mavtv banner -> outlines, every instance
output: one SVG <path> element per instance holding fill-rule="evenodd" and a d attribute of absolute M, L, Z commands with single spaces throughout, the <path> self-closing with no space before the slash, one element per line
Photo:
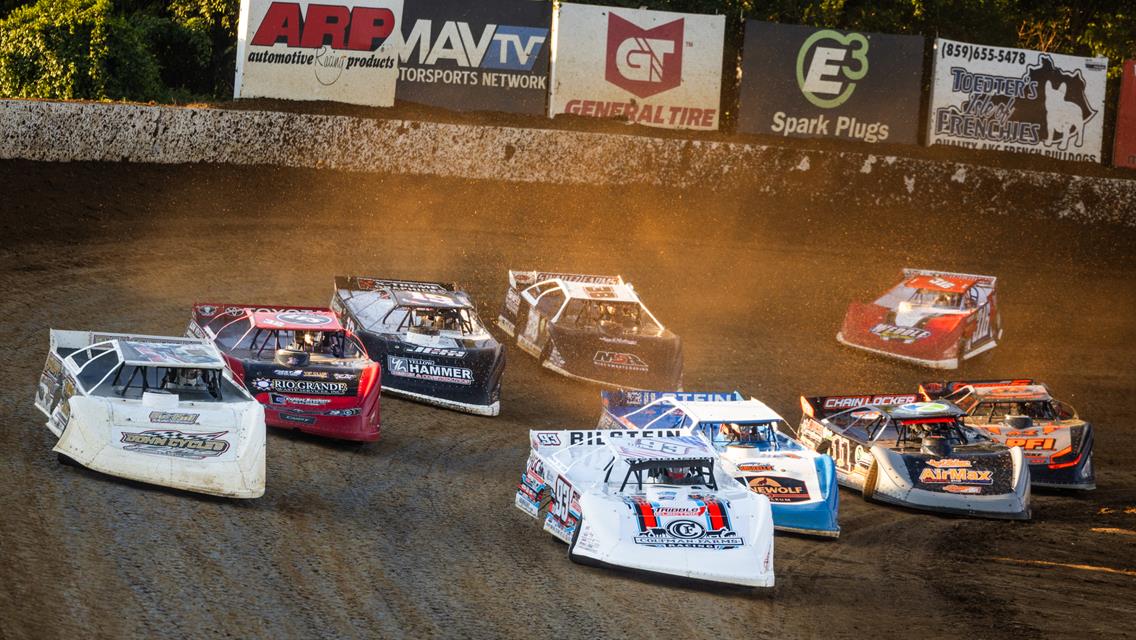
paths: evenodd
<path fill-rule="evenodd" d="M 700 15 L 561 3 L 555 25 L 556 50 L 552 67 L 549 115 L 565 114 L 618 119 L 654 127 L 709 130 L 718 128 L 725 16 Z"/>
<path fill-rule="evenodd" d="M 1059 159 L 1097 162 L 1101 161 L 1107 58 L 1088 58 L 1019 49 L 978 45 L 940 39 L 936 42 L 928 128 L 928 143 L 1037 154 Z"/>
<path fill-rule="evenodd" d="M 924 39 L 920 36 L 902 36 L 840 31 L 802 26 L 746 21 L 738 125 L 741 132 L 800 137 L 832 137 L 874 142 L 916 144 L 918 140 Z"/>
<path fill-rule="evenodd" d="M 542 0 L 407 0 L 402 24 L 403 44 L 400 54 L 397 99 L 462 111 L 486 110 L 539 115 L 545 112 L 547 90 L 552 3 Z"/>
<path fill-rule="evenodd" d="M 234 98 L 264 97 L 297 100 L 327 100 L 374 106 L 393 106 L 397 77 L 397 48 L 403 0 L 327 0 L 323 3 L 275 0 L 241 0 Z"/>

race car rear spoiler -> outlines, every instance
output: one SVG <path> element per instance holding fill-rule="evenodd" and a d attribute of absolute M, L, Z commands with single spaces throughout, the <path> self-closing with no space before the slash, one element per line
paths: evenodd
<path fill-rule="evenodd" d="M 1020 386 L 1043 384 L 1033 379 L 1023 378 L 1016 379 L 961 381 L 925 382 L 920 384 L 919 391 L 925 400 L 933 400 L 945 397 L 967 386 L 978 388 L 987 387 Z"/>
<path fill-rule="evenodd" d="M 457 284 L 452 282 L 448 283 L 442 282 L 386 279 L 362 276 L 335 276 L 334 281 L 336 290 L 367 291 L 374 291 L 384 289 L 400 291 L 409 291 L 431 293 L 444 293 L 453 292 L 458 290 Z"/>
<path fill-rule="evenodd" d="M 286 312 L 291 311 L 319 311 L 326 312 L 330 310 L 326 307 L 310 306 L 283 305 L 241 304 L 204 302 L 205 303 L 194 303 L 191 314 L 191 321 L 196 323 L 203 328 L 214 319 L 225 316 L 233 319 L 243 316 L 248 311 Z"/>
<path fill-rule="evenodd" d="M 715 401 L 744 401 L 745 399 L 739 391 L 726 392 L 683 392 L 661 391 L 646 391 L 618 389 L 607 391 L 601 391 L 602 406 L 606 409 L 644 406 L 660 398 L 668 397 L 680 401 L 710 402 Z"/>
<path fill-rule="evenodd" d="M 565 281 L 592 284 L 620 285 L 625 284 L 621 276 L 579 274 L 559 272 L 509 270 L 509 283 L 512 288 L 525 287 L 543 281 L 555 279 L 560 279 Z"/>
<path fill-rule="evenodd" d="M 996 284 L 997 276 L 982 275 L 924 269 L 919 269 L 905 268 L 903 271 L 904 279 L 906 280 L 919 275 L 932 276 L 953 276 L 963 278 L 974 279 L 976 283 L 985 286 L 992 287 Z"/>
<path fill-rule="evenodd" d="M 894 394 L 877 394 L 800 397 L 802 410 L 806 416 L 819 420 L 846 410 L 865 405 L 890 406 L 897 406 L 920 401 L 920 396 L 914 393 Z"/>
<path fill-rule="evenodd" d="M 173 343 L 198 344 L 203 343 L 200 339 L 188 337 L 178 337 L 156 336 L 151 335 L 75 330 L 65 330 L 51 329 L 49 333 L 50 348 L 53 353 L 58 353 L 60 349 L 77 350 L 102 342 L 113 340 L 121 340 L 133 342 Z"/>
<path fill-rule="evenodd" d="M 661 438 L 675 438 L 689 436 L 679 429 L 616 430 L 600 429 L 588 429 L 584 430 L 529 430 L 530 442 L 533 450 L 539 450 L 546 455 L 557 450 L 572 447 L 607 447 L 610 442 L 626 442 L 640 439 Z"/>

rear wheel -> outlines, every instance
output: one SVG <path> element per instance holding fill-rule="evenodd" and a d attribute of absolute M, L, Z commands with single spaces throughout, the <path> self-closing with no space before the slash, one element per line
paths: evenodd
<path fill-rule="evenodd" d="M 869 500 L 873 499 L 876 489 L 878 478 L 878 463 L 874 460 L 869 469 L 862 491 L 863 496 L 865 500 Z"/>

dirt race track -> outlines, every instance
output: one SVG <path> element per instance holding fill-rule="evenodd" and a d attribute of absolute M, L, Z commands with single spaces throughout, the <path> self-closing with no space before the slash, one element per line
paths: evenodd
<path fill-rule="evenodd" d="M 1136 324 L 1136 230 L 1030 219 L 1026 210 L 981 220 L 944 203 L 938 211 L 844 211 L 834 197 L 813 203 L 785 202 L 766 194 L 536 186 L 245 167 L 0 163 L 5 239 L 0 258 L 4 299 L 0 338 L 8 353 L 0 399 L 0 638 L 69 637 L 615 637 L 647 635 L 674 638 L 951 637 L 1132 637 L 1136 633 Z M 1080 494 L 1034 493 L 1032 522 L 1009 522 L 940 517 L 866 503 L 855 493 L 841 491 L 841 539 L 830 542 L 778 535 L 775 555 L 776 589 L 750 591 L 632 575 L 570 564 L 564 547 L 511 504 L 527 452 L 527 429 L 593 426 L 599 413 L 597 388 L 552 375 L 511 345 L 500 416 L 490 420 L 385 398 L 382 441 L 361 447 L 270 431 L 267 494 L 257 501 L 232 501 L 175 493 L 59 465 L 32 398 L 50 327 L 180 334 L 193 301 L 326 304 L 335 273 L 457 280 L 472 293 L 486 322 L 497 316 L 508 267 L 618 272 L 635 283 L 656 315 L 685 339 L 687 389 L 737 389 L 765 400 L 796 424 L 800 393 L 903 391 L 936 374 L 846 350 L 833 339 L 847 304 L 892 286 L 904 265 L 998 274 L 1006 328 L 1004 345 L 964 365 L 964 376 L 1035 375 L 1096 424 L 1097 491 Z"/>

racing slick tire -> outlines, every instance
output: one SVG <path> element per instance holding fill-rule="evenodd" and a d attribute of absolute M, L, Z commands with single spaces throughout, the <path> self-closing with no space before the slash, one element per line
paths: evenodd
<path fill-rule="evenodd" d="M 876 491 L 877 481 L 878 483 L 879 466 L 877 461 L 873 460 L 872 464 L 868 471 L 863 487 L 862 492 L 863 498 L 866 500 L 872 500 Z"/>
<path fill-rule="evenodd" d="M 577 519 L 575 530 L 572 537 L 571 542 L 568 546 L 568 556 L 570 561 L 576 564 L 598 567 L 604 567 L 603 563 L 591 558 L 578 556 L 573 553 L 582 529 L 583 521 L 583 516 Z"/>

